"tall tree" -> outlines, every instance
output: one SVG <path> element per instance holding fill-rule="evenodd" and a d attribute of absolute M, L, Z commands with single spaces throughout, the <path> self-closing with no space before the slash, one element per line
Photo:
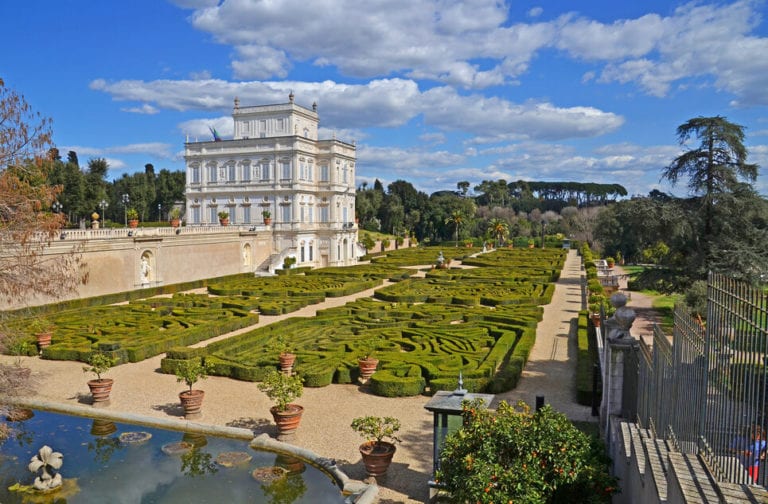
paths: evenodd
<path fill-rule="evenodd" d="M 677 128 L 677 134 L 680 145 L 684 145 L 693 137 L 700 141 L 698 148 L 691 149 L 678 156 L 663 172 L 662 177 L 674 185 L 682 177 L 688 177 L 688 186 L 694 195 L 703 195 L 704 215 L 704 237 L 711 237 L 713 226 L 713 209 L 719 193 L 732 192 L 741 178 L 753 183 L 757 177 L 758 165 L 746 163 L 748 153 L 744 143 L 744 127 L 733 123 L 720 116 L 714 117 L 699 117 L 689 120 Z"/>
<path fill-rule="evenodd" d="M 19 299 L 30 299 L 38 294 L 55 298 L 75 289 L 80 282 L 86 279 L 81 270 L 81 256 L 75 252 L 50 260 L 44 254 L 52 238 L 57 235 L 64 221 L 63 215 L 51 211 L 51 206 L 60 189 L 46 184 L 47 177 L 53 165 L 51 145 L 52 134 L 49 121 L 33 111 L 22 95 L 5 86 L 0 78 L 0 299 L 5 303 L 18 303 Z"/>
<path fill-rule="evenodd" d="M 488 232 L 495 238 L 499 247 L 502 245 L 505 239 L 509 234 L 509 226 L 507 222 L 502 219 L 496 218 L 492 218 L 489 222 L 488 228 Z"/>
<path fill-rule="evenodd" d="M 454 210 L 445 220 L 445 223 L 454 226 L 454 238 L 456 247 L 458 247 L 459 231 L 460 227 L 464 221 L 464 216 L 462 212 L 458 210 Z"/>

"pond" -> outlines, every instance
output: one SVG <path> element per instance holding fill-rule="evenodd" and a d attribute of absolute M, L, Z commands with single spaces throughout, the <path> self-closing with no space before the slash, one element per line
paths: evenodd
<path fill-rule="evenodd" d="M 279 504 L 306 503 L 341 503 L 346 502 L 339 488 L 328 474 L 302 459 L 251 448 L 248 441 L 189 433 L 34 410 L 32 418 L 7 423 L 13 430 L 12 436 L 0 445 L 0 502 L 6 504 L 29 502 L 65 502 L 69 504 L 107 502 L 111 504 L 234 503 L 241 502 Z M 77 490 L 56 500 L 25 500 L 20 493 L 9 491 L 9 486 L 19 483 L 30 486 L 36 476 L 26 467 L 44 444 L 63 455 L 63 464 L 59 471 L 65 481 L 75 479 Z M 238 451 L 240 457 L 251 457 L 249 461 L 227 467 L 224 454 Z M 135 433 L 149 433 L 152 438 L 143 442 L 131 442 L 142 436 Z"/>

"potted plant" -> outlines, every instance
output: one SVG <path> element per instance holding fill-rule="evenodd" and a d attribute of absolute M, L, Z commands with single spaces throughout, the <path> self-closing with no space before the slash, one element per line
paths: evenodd
<path fill-rule="evenodd" d="M 272 369 L 258 386 L 259 390 L 265 393 L 275 404 L 269 409 L 278 428 L 279 435 L 284 436 L 294 434 L 299 425 L 304 408 L 291 402 L 303 394 L 303 379 L 297 374 L 289 375 Z"/>
<path fill-rule="evenodd" d="M 102 378 L 102 374 L 106 373 L 110 368 L 116 364 L 117 359 L 103 352 L 93 352 L 88 359 L 88 366 L 83 367 L 84 373 L 92 373 L 96 375 L 96 379 L 90 380 L 87 383 L 91 393 L 93 406 L 105 406 L 109 404 L 111 390 L 113 383 L 113 379 L 107 378 Z"/>
<path fill-rule="evenodd" d="M 180 227 L 181 209 L 175 206 L 170 209 L 169 215 L 170 225 L 175 228 Z"/>
<path fill-rule="evenodd" d="M 367 416 L 355 418 L 350 426 L 366 440 L 359 448 L 368 476 L 376 477 L 381 476 L 385 474 L 391 462 L 396 449 L 395 443 L 401 441 L 394 434 L 399 431 L 401 425 L 398 419 L 391 417 Z M 383 441 L 386 437 L 390 441 Z"/>
<path fill-rule="evenodd" d="M 531 238 L 529 239 L 528 240 L 528 248 L 534 248 L 535 242 L 536 241 L 532 238 Z"/>
<path fill-rule="evenodd" d="M 137 228 L 139 221 L 139 215 L 138 211 L 134 208 L 129 208 L 126 212 L 126 217 L 128 221 L 128 226 L 131 228 Z"/>
<path fill-rule="evenodd" d="M 270 211 L 265 209 L 261 212 L 263 219 L 264 224 L 266 225 L 270 225 L 272 221 L 271 217 L 271 213 Z"/>
<path fill-rule="evenodd" d="M 358 358 L 358 363 L 360 374 L 360 381 L 364 383 L 374 374 L 380 361 L 372 355 L 377 348 L 378 344 L 378 338 L 368 338 L 362 342 L 360 349 L 360 354 Z"/>
<path fill-rule="evenodd" d="M 615 265 L 615 259 L 612 257 L 606 257 L 606 261 L 608 269 L 609 268 L 613 268 Z"/>
<path fill-rule="evenodd" d="M 282 334 L 277 337 L 275 344 L 275 347 L 278 352 L 278 357 L 281 371 L 286 374 L 291 374 L 296 357 L 287 341 Z"/>
<path fill-rule="evenodd" d="M 175 373 L 178 383 L 185 382 L 189 389 L 178 394 L 179 398 L 184 409 L 184 417 L 187 419 L 200 417 L 201 413 L 201 409 L 205 391 L 192 388 L 198 380 L 207 378 L 210 367 L 199 358 L 181 360 L 176 366 Z"/>
<path fill-rule="evenodd" d="M 32 319 L 32 320 L 29 326 L 31 332 L 35 335 L 39 351 L 40 351 L 49 346 L 51 343 L 54 325 L 47 319 L 43 316 Z"/>
<path fill-rule="evenodd" d="M 228 226 L 229 224 L 229 213 L 226 211 L 221 211 L 219 212 L 218 213 L 218 217 L 221 225 L 224 226 Z"/>
<path fill-rule="evenodd" d="M 604 302 L 605 296 L 601 294 L 590 294 L 588 300 L 588 307 L 593 324 L 596 328 L 600 326 L 600 312 Z"/>

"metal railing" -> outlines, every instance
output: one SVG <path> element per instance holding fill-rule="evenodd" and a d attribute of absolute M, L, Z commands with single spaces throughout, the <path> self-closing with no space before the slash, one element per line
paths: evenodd
<path fill-rule="evenodd" d="M 766 370 L 768 362 L 768 296 L 761 290 L 718 274 L 710 273 L 708 283 L 706 323 L 677 306 L 675 312 L 672 343 L 658 325 L 654 327 L 653 349 L 641 340 L 636 371 L 638 379 L 635 390 L 624 389 L 625 397 L 634 395 L 637 401 L 637 423 L 682 452 L 699 454 L 710 468 L 718 481 L 742 484 L 768 485 L 767 467 L 762 467 L 751 476 L 746 470 L 755 461 L 742 452 L 754 443 L 751 435 L 756 425 L 766 432 L 768 383 Z M 761 466 L 768 466 L 768 461 L 760 461 Z"/>

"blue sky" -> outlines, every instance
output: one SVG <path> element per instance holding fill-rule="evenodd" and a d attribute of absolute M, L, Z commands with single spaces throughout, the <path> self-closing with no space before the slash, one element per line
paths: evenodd
<path fill-rule="evenodd" d="M 83 166 L 94 156 L 108 159 L 111 178 L 142 170 L 145 164 L 182 171 L 184 138 L 210 140 L 209 125 L 227 138 L 232 132 L 231 112 L 235 95 L 244 106 L 286 102 L 291 89 L 300 105 L 318 103 L 322 135 L 357 143 L 357 183 L 405 179 L 424 192 L 456 188 L 457 181 L 468 180 L 473 188 L 483 180 L 531 180 L 621 183 L 632 194 L 646 194 L 654 188 L 685 195 L 684 183 L 673 189 L 659 181 L 661 170 L 680 152 L 675 128 L 691 117 L 721 115 L 745 127 L 750 160 L 768 171 L 768 36 L 765 1 L 677 2 L 433 0 L 137 0 L 128 1 L 30 0 L 0 3 L 0 29 L 5 42 L 0 71 L 6 85 L 24 94 L 36 110 L 53 119 L 54 139 L 62 154 L 75 149 Z M 768 177 L 760 175 L 756 187 L 768 195 Z"/>

